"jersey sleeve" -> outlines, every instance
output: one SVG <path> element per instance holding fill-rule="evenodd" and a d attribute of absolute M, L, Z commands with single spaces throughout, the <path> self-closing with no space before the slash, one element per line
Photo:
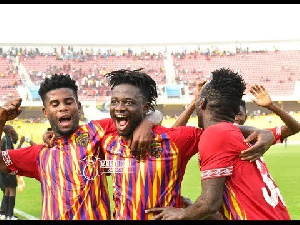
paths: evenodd
<path fill-rule="evenodd" d="M 189 158 L 196 154 L 198 151 L 198 145 L 200 138 L 201 135 L 203 131 L 202 129 L 190 126 L 181 126 L 173 129 L 178 129 L 178 133 L 175 133 L 174 138 L 175 142 L 178 144 L 179 150 L 184 157 Z"/>
<path fill-rule="evenodd" d="M 199 143 L 199 162 L 201 169 L 201 179 L 215 178 L 227 176 L 231 176 L 233 171 L 233 163 L 235 159 L 239 156 L 241 150 L 242 150 L 237 140 L 238 139 L 242 140 L 243 138 L 241 133 L 237 137 L 237 131 L 233 132 L 220 130 L 212 128 L 204 132 Z"/>
<path fill-rule="evenodd" d="M 101 128 L 103 132 L 103 136 L 105 135 L 116 131 L 116 128 L 114 122 L 111 118 L 105 118 L 107 119 L 98 120 L 94 120 L 93 122 L 99 125 Z"/>
<path fill-rule="evenodd" d="M 273 143 L 273 145 L 277 143 L 282 143 L 283 141 L 281 134 L 281 126 L 276 126 L 278 127 L 270 128 L 269 127 L 270 132 L 271 130 L 273 134 L 275 138 L 275 139 Z"/>
<path fill-rule="evenodd" d="M 9 170 L 13 173 L 19 175 L 28 177 L 35 178 L 40 181 L 39 176 L 38 163 L 37 161 L 38 155 L 42 147 L 42 145 L 33 145 L 35 146 L 31 146 L 24 148 L 19 149 L 2 151 L 2 157 L 4 162 Z"/>

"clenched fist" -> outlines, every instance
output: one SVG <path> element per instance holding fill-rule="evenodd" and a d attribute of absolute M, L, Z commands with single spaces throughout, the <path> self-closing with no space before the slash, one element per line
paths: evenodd
<path fill-rule="evenodd" d="M 22 99 L 20 98 L 14 98 L 16 99 L 11 99 L 5 102 L 3 106 L 0 109 L 0 121 L 6 121 L 15 119 L 21 112 L 22 111 L 20 106 L 22 101 Z"/>

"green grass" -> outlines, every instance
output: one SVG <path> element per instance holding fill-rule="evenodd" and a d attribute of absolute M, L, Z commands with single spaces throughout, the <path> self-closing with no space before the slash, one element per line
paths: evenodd
<path fill-rule="evenodd" d="M 299 211 L 300 213 L 300 167 L 299 163 L 300 155 L 300 145 L 288 145 L 286 149 L 283 145 L 274 145 L 265 154 L 264 159 L 272 176 L 279 188 L 287 206 L 289 212 L 293 220 L 299 220 L 300 218 Z M 39 182 L 31 178 L 25 178 L 25 183 L 26 187 L 23 192 L 17 193 L 16 202 L 16 208 L 38 218 L 40 217 L 41 207 L 41 194 Z M 188 197 L 194 201 L 201 193 L 200 171 L 198 165 L 197 158 L 195 155 L 188 163 L 182 186 L 182 194 L 187 197 Z M 109 187 L 111 187 L 111 177 L 108 178 Z M 112 187 L 110 190 L 110 194 L 112 194 Z"/>

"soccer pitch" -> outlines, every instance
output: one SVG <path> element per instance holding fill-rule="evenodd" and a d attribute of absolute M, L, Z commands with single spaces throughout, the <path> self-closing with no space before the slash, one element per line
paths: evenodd
<path fill-rule="evenodd" d="M 288 143 L 287 147 L 285 148 L 284 144 L 278 144 L 273 146 L 265 153 L 264 158 L 265 161 L 273 178 L 278 186 L 287 206 L 289 212 L 291 216 L 292 220 L 300 220 L 300 167 L 299 163 L 300 155 L 300 145 L 296 145 Z M 17 194 L 15 208 L 32 216 L 39 218 L 41 210 L 41 194 L 39 182 L 34 179 L 29 178 L 25 178 L 26 187 L 23 191 Z M 194 156 L 189 162 L 187 166 L 182 185 L 182 195 L 189 198 L 194 201 L 200 195 L 201 191 L 200 171 L 198 165 L 197 156 Z M 109 177 L 110 194 L 112 194 L 111 178 Z M 16 215 L 25 220 L 28 219 L 15 212 Z M 111 201 L 113 205 L 112 198 Z"/>

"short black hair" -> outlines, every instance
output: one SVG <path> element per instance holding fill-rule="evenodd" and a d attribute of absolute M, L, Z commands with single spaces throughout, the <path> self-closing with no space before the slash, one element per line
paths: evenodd
<path fill-rule="evenodd" d="M 127 70 L 123 69 L 114 71 L 111 72 L 106 74 L 105 77 L 108 78 L 109 85 L 112 91 L 116 86 L 117 86 L 121 84 L 128 84 L 133 85 L 139 88 L 144 96 L 146 101 L 150 104 L 150 108 L 153 112 L 155 110 L 154 107 L 156 104 L 156 98 L 158 97 L 157 93 L 156 82 L 147 74 L 141 71 L 144 68 L 139 68 L 141 69 L 133 70 Z"/>
<path fill-rule="evenodd" d="M 68 88 L 72 89 L 76 99 L 78 102 L 78 95 L 77 90 L 78 92 L 78 86 L 76 85 L 76 81 L 71 78 L 69 74 L 55 74 L 48 78 L 48 77 L 41 83 L 40 88 L 38 92 L 44 104 L 46 94 L 50 91 L 53 90 L 61 88 Z"/>
<path fill-rule="evenodd" d="M 14 129 L 13 126 L 9 125 L 5 125 L 3 128 L 3 133 L 4 131 L 5 135 L 9 136 L 9 131 L 12 129 Z"/>
<path fill-rule="evenodd" d="M 222 68 L 212 71 L 212 80 L 208 84 L 204 86 L 201 94 L 201 98 L 206 98 L 208 102 L 208 106 L 211 110 L 212 114 L 217 120 L 234 121 L 234 116 L 238 113 L 241 102 L 242 97 L 246 88 L 245 82 L 239 74 L 228 68 Z"/>

